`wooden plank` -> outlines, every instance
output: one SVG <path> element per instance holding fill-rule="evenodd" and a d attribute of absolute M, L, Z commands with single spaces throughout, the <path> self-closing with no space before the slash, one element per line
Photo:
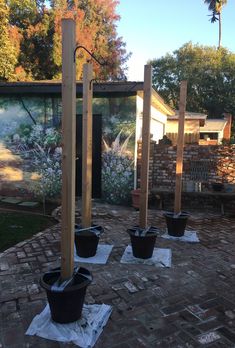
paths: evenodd
<path fill-rule="evenodd" d="M 92 185 L 92 105 L 93 85 L 92 81 L 93 77 L 93 68 L 91 63 L 83 64 L 83 128 L 82 151 L 82 227 L 84 228 L 91 227 L 91 213 Z"/>
<path fill-rule="evenodd" d="M 72 276 L 74 269 L 74 235 L 75 213 L 75 157 L 76 105 L 76 81 L 74 57 L 74 52 L 76 43 L 75 38 L 75 22 L 71 19 L 63 19 L 62 22 L 62 152 L 62 223 L 61 246 L 61 275 L 62 279 L 67 279 Z"/>
<path fill-rule="evenodd" d="M 152 89 L 152 65 L 145 65 L 144 74 L 144 88 L 143 113 L 142 136 L 142 146 L 141 165 L 140 188 L 140 205 L 139 224 L 140 228 L 147 228 L 147 220 L 148 198 L 148 189 L 149 167 L 150 140 L 150 133 L 151 111 Z"/>
<path fill-rule="evenodd" d="M 178 133 L 177 148 L 176 169 L 176 177 L 175 192 L 174 209 L 174 213 L 177 214 L 181 212 L 181 199 L 182 183 L 183 161 L 184 136 L 184 129 L 185 113 L 186 105 L 187 85 L 187 81 L 181 81 L 180 88 L 180 93 L 179 114 Z"/>

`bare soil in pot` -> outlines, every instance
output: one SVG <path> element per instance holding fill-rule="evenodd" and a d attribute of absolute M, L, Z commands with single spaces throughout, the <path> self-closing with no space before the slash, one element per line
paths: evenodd
<path fill-rule="evenodd" d="M 163 214 L 165 216 L 167 227 L 168 233 L 170 236 L 179 237 L 183 236 L 185 231 L 186 226 L 189 215 L 187 212 L 182 212 L 179 214 L 175 215 L 174 212 L 167 212 Z"/>
<path fill-rule="evenodd" d="M 68 281 L 67 285 L 63 289 L 63 284 L 59 285 L 61 286 L 56 285 L 60 280 L 60 269 L 53 270 L 46 273 L 41 277 L 40 281 L 40 285 L 46 290 L 48 301 L 50 307 L 52 320 L 58 323 L 68 323 L 76 321 L 81 317 L 87 286 L 91 284 L 92 278 L 92 274 L 86 269 L 81 267 L 75 271 L 73 277 Z"/>

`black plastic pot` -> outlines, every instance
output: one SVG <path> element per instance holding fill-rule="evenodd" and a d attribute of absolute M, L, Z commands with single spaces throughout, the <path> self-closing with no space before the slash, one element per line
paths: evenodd
<path fill-rule="evenodd" d="M 185 230 L 187 222 L 189 215 L 187 212 L 181 212 L 179 215 L 175 216 L 176 215 L 172 212 L 167 212 L 163 214 L 165 217 L 167 226 L 168 234 L 175 237 L 180 237 L 184 235 Z"/>
<path fill-rule="evenodd" d="M 59 291 L 53 287 L 54 283 L 59 279 L 60 275 L 60 270 L 56 270 L 46 273 L 41 277 L 40 281 L 40 285 L 46 290 L 48 301 L 50 308 L 52 320 L 58 323 L 68 323 L 76 321 L 81 317 L 82 310 L 84 302 L 87 286 L 91 283 L 92 279 L 92 275 L 87 269 L 80 267 L 73 277 L 71 282 L 61 291 Z"/>
<path fill-rule="evenodd" d="M 132 249 L 133 256 L 137 258 L 146 259 L 151 258 L 153 254 L 156 238 L 157 237 L 156 232 L 151 232 L 151 231 L 145 234 L 144 236 L 136 235 L 136 228 L 132 229 L 128 229 L 127 231 L 130 236 Z"/>
<path fill-rule="evenodd" d="M 94 256 L 96 254 L 99 241 L 100 235 L 103 231 L 103 228 L 100 226 L 92 226 L 96 228 L 86 229 L 82 229 L 79 225 L 75 230 L 75 244 L 77 255 L 81 257 L 86 258 Z"/>
<path fill-rule="evenodd" d="M 211 184 L 213 190 L 217 192 L 221 192 L 224 188 L 224 184 L 223 183 L 219 183 L 215 182 Z"/>

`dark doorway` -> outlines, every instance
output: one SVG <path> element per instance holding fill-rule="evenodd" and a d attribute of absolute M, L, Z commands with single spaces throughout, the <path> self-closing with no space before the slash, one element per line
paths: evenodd
<path fill-rule="evenodd" d="M 92 198 L 101 198 L 101 171 L 102 161 L 101 157 L 102 151 L 102 116 L 99 114 L 94 114 L 93 117 L 93 121 L 92 142 L 93 140 L 92 149 L 93 153 L 92 154 Z M 82 192 L 82 115 L 77 115 L 76 121 L 76 196 L 81 196 Z"/>

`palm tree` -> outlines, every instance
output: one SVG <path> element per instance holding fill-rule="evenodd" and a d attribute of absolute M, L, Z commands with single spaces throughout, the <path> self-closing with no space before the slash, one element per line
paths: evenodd
<path fill-rule="evenodd" d="M 222 47 L 221 46 L 222 28 L 222 22 L 221 15 L 223 6 L 227 3 L 227 0 L 204 0 L 204 4 L 205 2 L 208 6 L 209 11 L 213 12 L 212 13 L 211 18 L 211 23 L 213 23 L 217 21 L 218 19 L 219 23 L 219 39 L 218 48 Z"/>

